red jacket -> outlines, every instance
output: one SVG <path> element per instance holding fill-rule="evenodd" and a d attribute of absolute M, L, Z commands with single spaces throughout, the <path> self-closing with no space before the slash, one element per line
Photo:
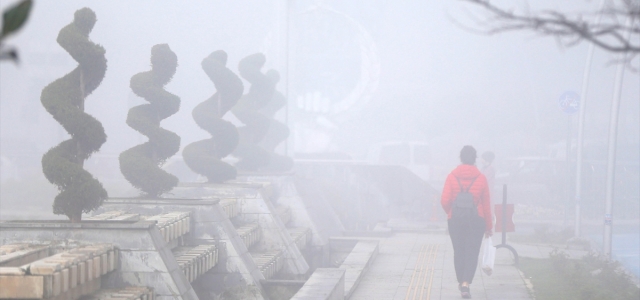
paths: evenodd
<path fill-rule="evenodd" d="M 456 177 L 458 178 L 464 189 L 469 189 L 469 193 L 473 195 L 474 201 L 478 210 L 478 215 L 484 219 L 486 224 L 486 231 L 490 231 L 493 227 L 492 220 L 490 193 L 486 177 L 480 172 L 476 166 L 471 165 L 461 164 L 452 171 L 446 179 L 441 198 L 441 205 L 447 214 L 449 219 L 451 218 L 451 209 L 453 202 L 460 191 L 460 186 Z M 471 188 L 468 188 L 474 178 L 476 178 Z"/>

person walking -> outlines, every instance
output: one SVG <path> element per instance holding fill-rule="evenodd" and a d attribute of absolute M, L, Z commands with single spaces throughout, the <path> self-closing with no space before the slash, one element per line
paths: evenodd
<path fill-rule="evenodd" d="M 495 173 L 496 173 L 495 169 L 493 165 L 493 162 L 495 158 L 495 154 L 491 151 L 487 151 L 482 154 L 482 173 L 484 174 L 487 179 L 490 189 L 494 186 L 491 184 L 493 184 L 495 180 Z"/>
<path fill-rule="evenodd" d="M 495 181 L 496 171 L 493 165 L 493 162 L 495 158 L 495 154 L 490 151 L 486 151 L 481 155 L 482 159 L 482 168 L 481 172 L 485 175 L 489 188 L 490 194 L 496 196 L 495 189 Z"/>
<path fill-rule="evenodd" d="M 454 251 L 454 266 L 462 298 L 471 298 L 469 285 L 472 283 L 478 262 L 478 258 L 483 236 L 491 237 L 493 227 L 491 209 L 490 193 L 486 178 L 475 165 L 477 154 L 476 150 L 468 145 L 463 147 L 460 153 L 460 159 L 462 164 L 457 167 L 447 176 L 441 198 L 441 204 L 448 217 L 448 228 Z"/>

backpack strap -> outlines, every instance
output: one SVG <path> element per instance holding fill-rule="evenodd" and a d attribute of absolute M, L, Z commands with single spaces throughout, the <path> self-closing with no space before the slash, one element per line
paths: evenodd
<path fill-rule="evenodd" d="M 468 187 L 466 192 L 469 192 L 470 188 L 471 188 L 475 181 L 479 176 L 477 176 L 474 178 L 473 179 L 470 184 L 469 187 Z"/>
<path fill-rule="evenodd" d="M 460 189 L 460 191 L 463 191 L 464 189 L 458 177 L 454 176 L 456 179 L 459 185 Z"/>
<path fill-rule="evenodd" d="M 469 192 L 470 189 L 475 181 L 479 176 L 474 177 L 471 182 L 468 188 L 465 190 L 462 185 L 458 177 L 454 176 L 456 179 L 459 185 L 461 192 Z"/>

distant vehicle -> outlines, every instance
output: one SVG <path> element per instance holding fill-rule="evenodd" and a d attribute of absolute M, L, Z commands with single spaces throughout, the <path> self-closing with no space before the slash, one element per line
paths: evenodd
<path fill-rule="evenodd" d="M 380 164 L 405 166 L 411 171 L 422 179 L 426 181 L 430 180 L 431 162 L 431 149 L 428 143 L 417 141 L 391 141 L 375 145 L 370 151 L 368 160 L 373 163 Z"/>

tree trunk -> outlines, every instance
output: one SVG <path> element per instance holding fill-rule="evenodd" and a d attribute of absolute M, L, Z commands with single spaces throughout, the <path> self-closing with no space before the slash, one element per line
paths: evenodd
<path fill-rule="evenodd" d="M 71 223 L 80 223 L 82 218 L 82 212 L 78 212 L 80 213 L 75 213 L 68 215 L 69 218 Z"/>

